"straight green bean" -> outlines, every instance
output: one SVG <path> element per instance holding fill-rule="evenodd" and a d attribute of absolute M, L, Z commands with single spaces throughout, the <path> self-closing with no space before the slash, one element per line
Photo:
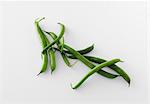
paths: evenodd
<path fill-rule="evenodd" d="M 54 48 L 52 48 L 48 50 L 50 61 L 51 74 L 56 68 L 56 64 L 55 53 L 53 49 Z M 50 45 L 50 42 L 46 36 L 45 34 L 45 39 L 48 45 L 49 43 Z"/>

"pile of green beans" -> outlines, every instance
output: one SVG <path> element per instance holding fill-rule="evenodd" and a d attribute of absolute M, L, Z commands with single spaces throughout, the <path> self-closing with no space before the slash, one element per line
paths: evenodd
<path fill-rule="evenodd" d="M 60 52 L 61 56 L 65 63 L 68 67 L 71 67 L 75 64 L 71 64 L 69 60 L 70 59 L 76 59 L 80 61 L 90 69 L 91 69 L 77 84 L 73 86 L 71 83 L 71 88 L 74 89 L 76 89 L 81 86 L 84 81 L 93 74 L 96 73 L 110 79 L 113 79 L 120 76 L 121 77 L 130 85 L 130 78 L 126 72 L 123 69 L 116 65 L 117 62 L 121 62 L 121 60 L 119 59 L 113 59 L 109 61 L 106 60 L 98 57 L 92 56 L 90 56 L 84 55 L 90 52 L 94 49 L 94 44 L 84 49 L 78 50 L 76 50 L 70 46 L 66 44 L 65 45 L 64 38 L 65 28 L 64 24 L 60 23 L 57 23 L 61 26 L 61 30 L 58 36 L 53 32 L 49 32 L 41 29 L 39 22 L 46 18 L 40 18 L 42 19 L 37 19 L 35 20 L 35 24 L 41 43 L 42 49 L 43 49 L 41 53 L 42 55 L 42 67 L 40 73 L 37 74 L 39 75 L 45 72 L 48 68 L 47 69 L 48 63 L 49 60 L 50 62 L 51 75 L 56 68 L 56 62 L 55 53 L 56 51 Z M 115 74 L 113 74 L 109 72 L 103 70 L 104 67 L 107 67 L 115 72 L 117 73 Z M 48 40 L 48 36 L 52 38 L 53 40 L 51 43 L 49 39 Z M 55 45 L 56 43 L 56 47 Z"/>

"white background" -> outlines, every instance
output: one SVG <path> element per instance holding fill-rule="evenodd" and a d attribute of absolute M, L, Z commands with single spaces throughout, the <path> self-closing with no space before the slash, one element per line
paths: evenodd
<path fill-rule="evenodd" d="M 147 51 L 147 43 L 146 30 L 147 26 L 146 13 L 146 2 L 25 2 L 6 2 L 1 4 L 3 7 L 2 12 L 3 16 L 2 21 L 3 26 L 2 28 L 3 32 L 0 36 L 2 49 L 1 60 L 2 67 L 1 70 L 1 95 L 2 103 L 7 104 L 35 103 L 37 104 L 50 103 L 54 104 L 61 103 L 67 104 L 72 103 L 93 103 L 97 104 L 100 103 L 107 104 L 113 103 L 118 104 L 122 103 L 131 104 L 146 104 L 148 98 Z M 65 42 L 77 49 L 84 48 L 94 43 L 95 47 L 94 51 L 89 54 L 102 57 L 109 60 L 113 58 L 120 58 L 126 62 L 122 63 L 118 63 L 118 65 L 125 69 L 131 77 L 132 80 L 130 88 L 122 78 L 118 78 L 114 80 L 107 79 L 96 74 L 91 77 L 78 89 L 74 91 L 70 87 L 70 83 L 74 83 L 78 81 L 89 71 L 87 67 L 80 62 L 78 62 L 73 68 L 67 68 L 58 52 L 57 55 L 57 70 L 51 75 L 49 71 L 45 74 L 38 77 L 35 75 L 40 71 L 41 59 L 40 55 L 41 49 L 37 33 L 34 26 L 34 21 L 36 18 L 44 16 L 47 18 L 41 24 L 42 28 L 51 31 L 59 32 L 59 27 L 56 22 L 61 22 L 65 24 L 66 28 L 65 38 Z"/>

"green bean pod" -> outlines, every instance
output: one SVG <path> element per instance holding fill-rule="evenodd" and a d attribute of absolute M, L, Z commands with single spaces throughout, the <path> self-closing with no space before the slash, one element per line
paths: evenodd
<path fill-rule="evenodd" d="M 41 18 L 43 19 L 37 20 L 35 21 L 35 25 L 40 39 L 43 50 L 47 45 L 47 44 L 45 40 L 43 31 L 42 30 L 39 25 L 39 22 L 45 18 Z M 46 71 L 48 62 L 48 57 L 47 52 L 44 52 L 42 55 L 42 67 L 40 73 L 38 75 Z"/>
<path fill-rule="evenodd" d="M 63 48 L 64 42 L 64 38 L 63 36 L 62 41 L 61 47 L 60 51 L 63 52 Z"/>
<path fill-rule="evenodd" d="M 63 24 L 59 23 L 58 23 L 61 27 L 61 31 L 59 35 L 52 43 L 47 45 L 43 50 L 42 53 L 43 53 L 49 49 L 50 47 L 51 49 L 51 45 L 52 46 L 56 43 L 63 37 L 65 30 L 65 26 Z"/>
<path fill-rule="evenodd" d="M 118 66 L 114 64 L 107 67 L 109 67 L 110 68 L 120 75 L 121 76 L 123 77 L 126 82 L 130 85 L 130 80 L 131 82 L 130 78 L 126 72 Z M 100 64 L 107 61 L 107 60 L 102 59 L 97 57 L 89 56 L 83 56 L 86 58 L 90 61 L 92 61 L 92 62 Z M 68 56 L 69 58 L 74 59 L 78 59 L 76 57 L 72 55 L 73 56 Z"/>
<path fill-rule="evenodd" d="M 48 58 L 47 54 L 43 53 L 45 54 L 42 54 L 42 65 L 40 73 L 36 74 L 39 75 L 44 72 L 46 71 L 48 63 Z"/>
<path fill-rule="evenodd" d="M 51 71 L 52 69 L 51 73 L 56 69 L 56 65 L 55 52 L 52 50 L 54 49 L 50 50 L 50 61 Z"/>
<path fill-rule="evenodd" d="M 95 67 L 81 79 L 75 86 L 72 86 L 72 83 L 71 85 L 72 89 L 76 89 L 89 77 L 96 72 L 100 70 L 104 67 L 109 66 L 116 63 L 122 61 L 119 59 L 114 59 L 110 61 L 108 61 L 98 65 Z"/>
<path fill-rule="evenodd" d="M 48 50 L 50 61 L 51 74 L 56 68 L 56 64 L 55 53 L 52 47 L 50 50 Z M 50 42 L 46 36 L 45 35 L 45 39 L 48 45 L 49 43 L 50 45 Z"/>
<path fill-rule="evenodd" d="M 84 49 L 80 50 L 78 50 L 79 53 L 83 55 L 84 54 L 86 54 L 90 52 L 94 49 L 94 44 Z M 65 50 L 63 51 L 68 54 L 73 54 L 69 51 Z"/>

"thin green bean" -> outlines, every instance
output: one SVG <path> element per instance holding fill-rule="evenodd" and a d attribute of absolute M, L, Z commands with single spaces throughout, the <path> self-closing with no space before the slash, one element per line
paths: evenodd
<path fill-rule="evenodd" d="M 65 26 L 63 24 L 59 23 L 58 23 L 61 27 L 61 31 L 58 37 L 50 44 L 45 47 L 42 52 L 43 53 L 50 48 L 51 48 L 51 46 L 58 42 L 63 36 L 65 31 Z"/>
<path fill-rule="evenodd" d="M 48 50 L 50 61 L 51 74 L 56 68 L 56 64 L 55 53 L 52 47 L 50 50 Z M 49 43 L 50 45 L 50 42 L 46 36 L 45 35 L 45 39 L 48 45 Z"/>
<path fill-rule="evenodd" d="M 45 40 L 43 31 L 42 30 L 39 25 L 39 22 L 44 19 L 46 19 L 44 17 L 38 20 L 35 20 L 35 25 L 38 32 L 38 34 L 40 38 L 41 43 L 43 50 L 47 45 L 47 44 Z M 38 75 L 46 71 L 48 62 L 48 57 L 47 52 L 44 52 L 42 55 L 42 67 L 40 73 Z"/>
<path fill-rule="evenodd" d="M 130 81 L 131 81 L 129 76 L 128 75 L 123 69 L 118 66 L 114 64 L 107 67 L 111 68 L 113 70 L 121 76 L 123 77 L 126 82 L 130 85 Z M 83 56 L 86 58 L 90 61 L 92 61 L 92 62 L 100 64 L 107 61 L 107 60 L 102 59 L 97 57 L 89 56 Z M 76 57 L 72 55 L 73 56 L 68 56 L 69 58 L 74 59 L 78 59 Z"/>
<path fill-rule="evenodd" d="M 72 89 L 76 89 L 89 77 L 96 72 L 100 70 L 104 67 L 109 66 L 118 62 L 122 62 L 121 61 L 120 59 L 114 59 L 110 61 L 108 61 L 98 65 L 95 67 L 81 79 L 75 86 L 72 86 L 72 83 L 71 85 Z"/>
<path fill-rule="evenodd" d="M 79 53 L 83 55 L 84 54 L 86 54 L 90 52 L 94 49 L 94 44 L 84 49 L 80 50 L 78 50 Z M 63 51 L 68 54 L 73 54 L 69 51 L 65 50 Z"/>
<path fill-rule="evenodd" d="M 63 50 L 64 40 L 64 36 L 62 39 L 61 50 L 60 48 L 61 53 Z"/>

